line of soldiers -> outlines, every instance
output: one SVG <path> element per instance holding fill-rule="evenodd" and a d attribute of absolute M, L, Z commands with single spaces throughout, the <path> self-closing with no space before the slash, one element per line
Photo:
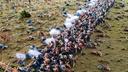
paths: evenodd
<path fill-rule="evenodd" d="M 48 39 L 42 32 L 41 35 L 41 41 L 44 48 L 43 49 L 39 49 L 35 46 L 33 45 L 29 51 L 25 54 L 18 54 L 17 57 L 19 60 L 19 64 L 21 65 L 17 68 L 17 72 L 19 71 L 20 72 L 73 72 L 72 66 L 73 68 L 76 61 L 78 52 L 79 53 L 82 53 L 83 49 L 89 47 L 94 47 L 91 42 L 91 40 L 90 38 L 97 25 L 102 23 L 104 22 L 103 18 L 105 17 L 107 11 L 113 6 L 115 1 L 113 0 L 89 0 L 86 5 L 81 8 L 73 15 L 66 13 L 65 14 L 67 17 L 64 23 L 64 25 L 65 26 L 61 27 L 52 28 L 49 33 L 50 33 L 50 37 Z M 31 58 L 32 60 L 32 62 L 26 66 L 23 61 L 27 58 Z"/>

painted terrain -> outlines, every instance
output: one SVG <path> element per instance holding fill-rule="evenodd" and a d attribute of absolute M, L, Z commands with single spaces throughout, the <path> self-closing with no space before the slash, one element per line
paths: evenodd
<path fill-rule="evenodd" d="M 0 51 L 0 61 L 7 63 L 12 63 L 16 61 L 15 56 L 16 53 L 19 52 L 25 52 L 30 45 L 34 44 L 38 46 L 40 46 L 41 45 L 39 37 L 39 31 L 44 31 L 47 36 L 48 34 L 49 27 L 56 26 L 56 25 L 59 26 L 63 25 L 65 18 L 61 15 L 62 8 L 66 8 L 66 12 L 67 11 L 70 13 L 75 13 L 78 7 L 79 6 L 75 4 L 78 3 L 83 4 L 84 0 L 77 1 L 75 0 L 71 0 L 71 2 L 69 2 L 69 6 L 66 6 L 63 2 L 67 0 L 55 0 L 51 2 L 46 3 L 42 2 L 39 2 L 42 0 L 36 0 L 38 1 L 33 0 L 30 5 L 27 1 L 25 2 L 20 2 L 13 0 L 11 1 L 13 2 L 6 2 L 6 0 L 0 0 L 0 35 L 7 36 L 7 38 L 5 42 L 3 39 L 0 39 L 0 43 L 2 43 L 8 46 L 8 48 Z M 128 31 L 124 31 L 124 29 L 128 29 L 128 6 L 123 7 L 125 8 L 121 8 L 119 5 L 119 0 L 116 1 L 115 7 L 114 7 L 109 11 L 106 20 L 106 21 L 107 26 L 109 23 L 110 27 L 111 28 L 106 28 L 106 26 L 102 25 L 98 26 L 97 29 L 103 32 L 99 33 L 95 32 L 92 37 L 93 39 L 93 41 L 99 40 L 98 42 L 97 49 L 101 51 L 103 55 L 101 57 L 91 54 L 92 49 L 85 49 L 84 51 L 84 55 L 79 55 L 76 65 L 74 68 L 75 72 L 100 72 L 97 67 L 99 64 L 106 63 L 110 66 L 111 70 L 111 72 L 128 72 Z M 31 15 L 33 17 L 29 18 L 26 18 L 22 20 L 19 19 L 20 15 L 20 13 L 23 9 L 24 10 L 28 11 Z M 26 22 L 27 19 L 31 19 L 35 28 L 35 31 L 31 33 L 32 32 L 28 33 L 30 30 L 30 29 Z M 34 36 L 36 38 L 33 40 L 28 40 L 29 35 L 30 36 Z M 13 5 L 15 4 L 14 8 L 16 8 L 16 10 L 13 9 Z M 128 2 L 127 1 L 126 5 L 128 4 Z M 97 36 L 101 35 L 100 36 L 100 37 Z M 41 16 L 43 17 L 38 17 Z"/>

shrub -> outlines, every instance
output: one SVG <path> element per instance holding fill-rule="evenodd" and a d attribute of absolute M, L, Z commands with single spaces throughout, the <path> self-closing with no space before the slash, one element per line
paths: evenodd
<path fill-rule="evenodd" d="M 31 14 L 30 13 L 25 11 L 24 9 L 20 14 L 20 19 L 27 18 L 31 17 Z"/>

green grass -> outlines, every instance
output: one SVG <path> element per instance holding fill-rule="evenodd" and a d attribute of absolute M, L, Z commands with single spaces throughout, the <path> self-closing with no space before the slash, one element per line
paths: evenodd
<path fill-rule="evenodd" d="M 103 55 L 102 57 L 95 56 L 90 54 L 91 49 L 86 49 L 84 52 L 87 54 L 83 56 L 80 55 L 79 59 L 77 60 L 77 64 L 75 68 L 75 71 L 78 72 L 101 72 L 97 69 L 97 65 L 102 63 L 99 62 L 99 60 L 107 61 L 108 62 L 111 69 L 111 72 L 128 72 L 128 52 L 127 54 L 128 50 L 128 40 L 126 40 L 125 37 L 128 37 L 128 32 L 125 32 L 123 31 L 126 26 L 128 27 L 128 22 L 127 18 L 123 17 L 123 19 L 117 20 L 115 20 L 115 17 L 118 16 L 116 13 L 119 12 L 120 12 L 122 13 L 118 15 L 120 16 L 123 15 L 124 15 L 128 16 L 128 13 L 123 11 L 128 9 L 128 7 L 127 5 L 124 9 L 120 8 L 122 9 L 117 9 L 113 8 L 110 12 L 108 16 L 108 17 L 112 19 L 112 20 L 106 21 L 112 26 L 110 30 L 107 30 L 99 26 L 97 28 L 103 31 L 104 33 L 105 34 L 109 36 L 111 38 L 107 38 L 105 37 L 101 38 L 104 42 L 99 45 L 101 46 L 98 46 L 98 50 L 102 50 L 100 51 L 104 54 Z M 97 34 L 95 32 L 94 36 L 94 40 Z M 124 38 L 120 38 L 123 37 L 124 37 Z"/>
<path fill-rule="evenodd" d="M 63 25 L 64 21 L 64 17 L 61 15 L 60 8 L 64 6 L 64 2 L 65 0 L 60 1 L 60 0 L 51 1 L 53 2 L 49 5 L 46 3 L 36 3 L 36 1 L 34 0 L 32 0 L 32 4 L 30 5 L 29 6 L 27 0 L 25 5 L 23 2 L 18 2 L 15 0 L 9 3 L 6 3 L 5 0 L 0 0 L 0 4 L 3 5 L 3 9 L 4 10 L 0 11 L 0 29 L 3 28 L 9 29 L 12 31 L 8 31 L 9 34 L 10 32 L 11 40 L 7 42 L 1 41 L 0 42 L 1 43 L 3 43 L 9 46 L 8 49 L 0 51 L 0 61 L 4 61 L 6 63 L 15 61 L 15 54 L 18 52 L 26 52 L 28 50 L 28 46 L 34 44 L 38 46 L 42 45 L 41 44 L 40 41 L 38 37 L 38 31 L 43 31 L 46 35 L 50 35 L 48 33 L 48 29 L 53 26 L 59 26 Z M 30 19 L 31 19 L 35 22 L 33 23 L 34 27 L 38 28 L 37 31 L 33 32 L 32 34 L 28 34 L 27 31 L 29 27 L 27 26 L 26 21 L 29 18 L 27 18 L 20 20 L 20 14 L 24 9 L 32 15 Z M 71 0 L 73 1 L 72 6 L 68 7 L 67 6 L 67 11 L 69 8 L 69 12 L 72 13 L 76 11 L 76 7 L 74 1 L 76 0 Z M 36 36 L 36 40 L 30 41 L 27 40 L 27 37 L 30 35 Z M 11 9 L 14 2 L 17 6 L 16 13 Z M 37 13 L 41 13 L 45 14 L 45 16 L 41 18 L 37 17 Z M 31 9 L 34 8 L 34 11 Z M 0 32 L 0 34 L 4 32 Z M 70 10 L 71 8 L 71 12 Z M 49 15 L 51 16 L 48 16 Z"/>

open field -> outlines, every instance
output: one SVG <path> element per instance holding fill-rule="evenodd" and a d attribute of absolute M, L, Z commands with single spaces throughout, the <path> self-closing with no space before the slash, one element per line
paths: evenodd
<path fill-rule="evenodd" d="M 65 0 L 55 0 L 49 3 L 39 2 L 40 0 L 35 2 L 35 0 L 31 1 L 31 6 L 27 1 L 25 2 L 19 2 L 12 0 L 12 2 L 7 3 L 6 0 L 0 0 L 0 10 L 0 30 L 1 30 L 5 29 L 9 31 L 4 32 L 0 31 L 0 35 L 5 34 L 9 35 L 8 40 L 9 41 L 6 41 L 0 40 L 0 43 L 3 43 L 9 46 L 7 49 L 0 51 L 0 61 L 4 61 L 5 63 L 14 62 L 15 60 L 15 53 L 18 52 L 25 52 L 29 46 L 33 44 L 37 46 L 40 46 L 41 44 L 39 38 L 38 32 L 41 31 L 42 31 L 47 35 L 49 34 L 47 33 L 50 27 L 55 26 L 62 26 L 65 19 L 62 15 L 61 12 L 62 8 L 65 7 L 64 1 L 67 1 Z M 102 58 L 91 54 L 90 55 L 91 49 L 87 49 L 84 51 L 85 55 L 79 55 L 76 66 L 74 67 L 75 71 L 76 72 L 99 72 L 98 68 L 97 70 L 97 65 L 102 63 L 99 61 L 102 61 L 109 63 L 110 69 L 111 67 L 111 72 L 128 72 L 128 32 L 124 31 L 125 27 L 128 27 L 128 6 L 124 7 L 126 8 L 118 8 L 120 9 L 115 8 L 115 7 L 111 9 L 107 17 L 110 19 L 105 21 L 112 26 L 111 27 L 109 30 L 108 28 L 106 29 L 100 26 L 99 26 L 96 28 L 104 32 L 102 33 L 94 33 L 94 36 L 92 37 L 95 41 L 97 35 L 101 35 L 103 34 L 107 36 L 100 37 L 101 42 L 100 43 L 97 47 L 99 51 L 100 49 L 103 54 Z M 36 28 L 36 31 L 33 32 L 28 34 L 29 28 L 26 22 L 27 18 L 22 20 L 19 20 L 19 13 L 23 10 L 29 11 L 32 16 L 32 17 L 28 19 L 32 19 L 34 27 Z M 78 7 L 76 4 L 77 3 L 83 3 L 83 0 L 81 0 L 78 2 L 75 0 L 71 0 L 70 5 L 69 7 L 66 6 L 67 11 L 70 13 L 74 13 Z M 35 37 L 35 40 L 30 41 L 26 39 L 31 35 Z M 16 10 L 12 9 L 14 4 L 17 6 L 13 7 L 17 9 Z M 43 13 L 42 17 L 38 17 L 39 14 Z"/>
<path fill-rule="evenodd" d="M 16 52 L 21 51 L 25 52 L 26 49 L 27 51 L 28 46 L 34 44 L 38 46 L 41 46 L 40 41 L 38 37 L 38 31 L 42 31 L 47 34 L 49 28 L 53 26 L 58 26 L 63 25 L 64 19 L 62 15 L 61 14 L 61 9 L 64 5 L 64 0 L 62 1 L 54 1 L 49 5 L 46 3 L 39 3 L 39 4 L 34 1 L 30 4 L 33 4 L 29 6 L 28 3 L 29 2 L 22 2 L 17 3 L 16 1 L 12 1 L 11 3 L 7 3 L 3 0 L 4 3 L 3 4 L 1 0 L 1 5 L 3 5 L 3 9 L 0 13 L 0 29 L 8 29 L 7 34 L 8 32 L 10 36 L 10 40 L 8 42 L 2 41 L 0 42 L 6 44 L 10 47 L 6 50 L 2 51 L 0 56 L 1 60 L 6 61 L 12 60 L 15 55 Z M 28 19 L 32 19 L 33 20 L 33 24 L 34 26 L 37 30 L 31 34 L 29 34 L 26 32 L 30 29 L 29 28 L 26 22 L 27 19 L 21 20 L 19 20 L 19 15 L 22 10 L 25 10 L 31 13 L 32 17 Z M 68 10 L 69 8 L 70 12 L 75 12 L 75 6 L 74 2 L 73 2 L 71 7 L 67 8 Z M 27 39 L 29 35 L 35 36 L 36 38 L 36 39 L 32 41 L 28 41 Z M 16 4 L 16 12 L 10 7 L 14 4 Z M 45 14 L 44 17 L 38 17 L 39 13 L 40 15 L 41 13 Z M 2 33 L 1 31 L 0 33 Z M 24 4 L 25 3 L 27 4 Z"/>
<path fill-rule="evenodd" d="M 127 61 L 128 57 L 128 32 L 126 32 L 124 31 L 125 27 L 128 27 L 128 20 L 127 15 L 128 17 L 128 12 L 125 11 L 128 9 L 128 7 L 124 7 L 126 8 L 118 9 L 114 8 L 110 10 L 109 15 L 108 13 L 108 18 L 112 19 L 110 20 L 106 20 L 111 26 L 111 28 L 106 30 L 106 29 L 103 28 L 98 26 L 97 28 L 103 31 L 104 34 L 108 36 L 106 37 L 102 37 L 100 38 L 102 41 L 98 47 L 98 48 L 103 54 L 103 56 L 102 57 L 98 57 L 90 54 L 90 49 L 85 50 L 86 55 L 82 56 L 80 54 L 80 57 L 77 64 L 76 68 L 76 72 L 99 72 L 98 68 L 97 70 L 97 65 L 103 63 L 99 61 L 103 60 L 105 64 L 107 62 L 109 65 L 111 69 L 111 72 L 128 72 L 128 59 Z M 94 35 L 94 39 L 96 39 L 96 35 L 102 35 L 102 33 L 100 34 L 95 33 Z M 118 20 L 115 19 L 119 17 L 117 16 L 119 16 L 123 17 Z"/>

